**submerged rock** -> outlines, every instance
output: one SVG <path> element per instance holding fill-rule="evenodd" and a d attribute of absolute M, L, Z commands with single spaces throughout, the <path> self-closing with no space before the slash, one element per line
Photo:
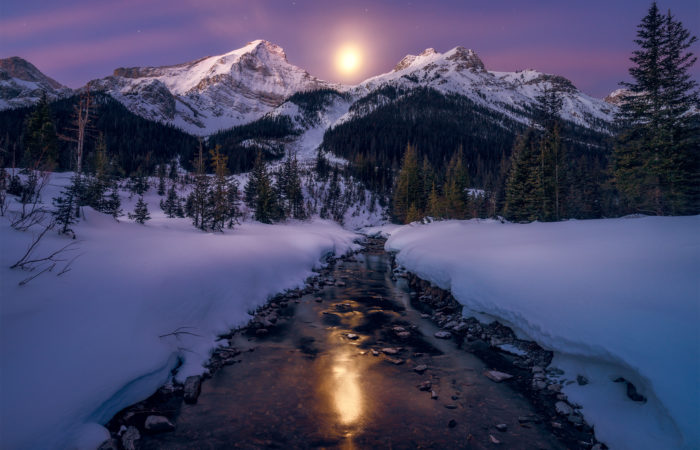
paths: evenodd
<path fill-rule="evenodd" d="M 400 349 L 396 348 L 382 348 L 382 352 L 385 354 L 390 355 L 395 355 L 399 353 L 400 351 Z"/>
<path fill-rule="evenodd" d="M 196 403 L 198 397 L 201 391 L 201 376 L 191 376 L 186 379 L 184 387 L 184 401 L 187 403 L 192 404 Z"/>
<path fill-rule="evenodd" d="M 416 366 L 414 369 L 414 371 L 420 374 L 424 373 L 428 368 L 428 366 L 424 364 L 423 364 Z"/>
<path fill-rule="evenodd" d="M 152 415 L 147 417 L 145 421 L 144 428 L 148 431 L 154 433 L 168 432 L 174 430 L 175 428 L 174 424 L 167 418 L 163 416 Z"/>
<path fill-rule="evenodd" d="M 502 372 L 494 370 L 490 370 L 490 371 L 483 372 L 485 376 L 495 382 L 500 382 L 513 378 L 513 375 L 512 375 Z"/>
<path fill-rule="evenodd" d="M 435 333 L 434 336 L 439 339 L 450 339 L 452 335 L 451 334 L 450 332 L 446 331 L 439 331 Z"/>

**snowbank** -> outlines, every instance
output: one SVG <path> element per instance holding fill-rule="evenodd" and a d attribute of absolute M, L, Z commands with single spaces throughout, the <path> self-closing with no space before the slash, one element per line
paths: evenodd
<path fill-rule="evenodd" d="M 94 424 L 103 424 L 122 408 L 147 397 L 168 379 L 171 370 L 183 359 L 178 378 L 201 372 L 218 334 L 248 321 L 248 311 L 264 303 L 268 297 L 283 290 L 300 286 L 325 255 L 344 253 L 353 247 L 354 234 L 328 221 L 267 225 L 248 222 L 225 233 L 204 233 L 194 229 L 188 219 L 166 219 L 157 206 L 157 195 L 146 196 L 153 219 L 142 226 L 122 218 L 120 222 L 87 208 L 85 219 L 76 226 L 78 254 L 71 271 L 59 277 L 52 273 L 43 274 L 21 288 L 18 283 L 30 274 L 7 268 L 23 254 L 31 239 L 32 232 L 22 233 L 9 228 L 7 220 L 0 218 L 0 425 L 0 447 L 13 449 L 94 446 L 107 437 L 106 430 Z M 64 245 L 71 240 L 52 231 L 41 244 L 40 255 Z M 51 198 L 68 180 L 68 175 L 56 175 L 44 198 Z M 193 333 L 160 337 L 180 329 Z M 133 210 L 134 198 L 124 206 L 125 211 Z"/>
<path fill-rule="evenodd" d="M 651 217 L 562 222 L 558 223 L 504 224 L 494 221 L 440 222 L 427 225 L 407 225 L 393 232 L 386 245 L 387 250 L 397 251 L 398 262 L 419 276 L 447 289 L 468 309 L 503 321 L 555 353 L 555 364 L 566 370 L 568 379 L 575 379 L 578 372 L 592 381 L 583 387 L 575 384 L 564 387 L 570 399 L 583 405 L 586 420 L 594 424 L 598 438 L 617 449 L 670 448 L 700 448 L 700 333 L 700 216 L 690 217 Z M 612 383 L 620 376 L 632 381 L 641 393 L 650 399 L 645 405 L 626 398 L 624 383 Z"/>

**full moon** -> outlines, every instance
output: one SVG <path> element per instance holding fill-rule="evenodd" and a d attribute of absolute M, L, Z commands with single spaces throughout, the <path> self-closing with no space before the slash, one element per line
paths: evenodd
<path fill-rule="evenodd" d="M 336 54 L 336 66 L 339 72 L 343 74 L 350 75 L 357 71 L 361 62 L 361 53 L 359 49 L 352 45 L 346 45 L 339 49 Z"/>

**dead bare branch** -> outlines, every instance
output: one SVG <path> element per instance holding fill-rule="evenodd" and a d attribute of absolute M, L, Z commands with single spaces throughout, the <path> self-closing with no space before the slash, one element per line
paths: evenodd
<path fill-rule="evenodd" d="M 39 272 L 19 282 L 19 285 L 22 286 L 26 285 L 27 283 L 36 278 L 40 275 L 46 272 L 50 272 L 55 268 L 56 264 L 57 263 L 52 263 L 54 264 L 49 265 Z"/>
<path fill-rule="evenodd" d="M 43 262 L 47 261 L 58 262 L 62 262 L 68 260 L 61 258 L 57 258 L 58 255 L 62 253 L 76 250 L 78 249 L 69 248 L 76 244 L 76 242 L 72 242 L 53 252 L 47 256 L 30 260 L 23 261 L 19 261 L 10 268 L 19 268 L 23 270 L 34 270 L 33 265 Z"/>
<path fill-rule="evenodd" d="M 29 258 L 33 251 L 48 231 L 53 228 L 53 224 L 49 224 L 51 225 L 45 227 L 41 233 L 35 237 L 24 255 L 14 264 L 10 267 L 11 269 L 19 267 L 27 258 Z"/>
<path fill-rule="evenodd" d="M 82 253 L 75 256 L 67 263 L 66 263 L 64 267 L 56 276 L 60 276 L 72 270 L 72 265 L 75 260 L 79 257 L 83 255 L 85 253 Z"/>
<path fill-rule="evenodd" d="M 189 335 L 198 337 L 202 336 L 189 331 L 185 331 L 188 329 L 194 329 L 194 327 L 178 327 L 177 329 L 170 333 L 164 334 L 159 336 L 159 338 L 167 337 L 170 336 L 174 336 L 179 339 L 180 335 Z"/>

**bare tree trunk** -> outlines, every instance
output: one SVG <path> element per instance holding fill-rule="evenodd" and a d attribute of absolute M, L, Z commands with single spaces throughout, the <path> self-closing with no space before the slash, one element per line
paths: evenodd
<path fill-rule="evenodd" d="M 77 140 L 76 161 L 76 172 L 79 177 L 82 170 L 82 162 L 84 150 L 85 131 L 90 119 L 90 112 L 91 102 L 90 87 L 88 83 L 86 91 L 81 97 L 79 103 L 76 113 L 76 122 L 78 134 Z"/>

